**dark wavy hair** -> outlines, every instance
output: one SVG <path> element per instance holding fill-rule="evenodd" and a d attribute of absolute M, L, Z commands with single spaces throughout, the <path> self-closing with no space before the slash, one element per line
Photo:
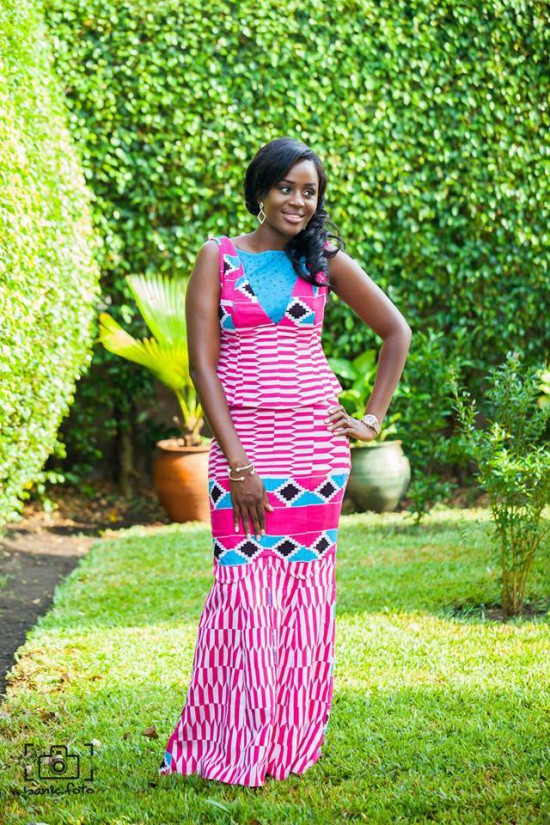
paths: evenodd
<path fill-rule="evenodd" d="M 296 163 L 305 160 L 312 161 L 317 171 L 319 180 L 317 208 L 304 230 L 298 233 L 287 245 L 285 249 L 299 277 L 317 286 L 326 285 L 331 289 L 330 279 L 325 259 L 334 257 L 340 249 L 345 249 L 345 244 L 339 233 L 339 229 L 329 217 L 324 207 L 324 197 L 327 181 L 323 166 L 317 154 L 304 143 L 296 139 L 284 136 L 273 140 L 261 147 L 247 168 L 244 183 L 244 195 L 246 208 L 253 216 L 260 212 L 259 203 L 276 183 L 281 180 Z M 326 276 L 326 283 L 320 283 L 315 275 L 322 270 Z M 325 248 L 325 243 L 329 238 L 335 242 L 336 248 L 331 250 Z M 307 271 L 299 264 L 300 256 L 305 256 Z M 336 230 L 329 232 L 329 226 Z"/>

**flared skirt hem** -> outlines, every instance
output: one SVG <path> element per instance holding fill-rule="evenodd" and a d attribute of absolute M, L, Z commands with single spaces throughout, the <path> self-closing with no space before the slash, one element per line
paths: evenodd
<path fill-rule="evenodd" d="M 335 578 L 336 554 L 330 554 L 317 562 L 286 563 L 271 556 L 261 557 L 242 569 L 222 566 L 216 570 L 216 577 L 201 614 L 190 685 L 180 718 L 167 744 L 159 770 L 160 774 L 198 775 L 204 778 L 254 787 L 263 785 L 267 775 L 282 780 L 292 773 L 301 774 L 319 759 L 329 720 L 334 684 L 336 582 Z"/>
<path fill-rule="evenodd" d="M 160 776 L 198 776 L 203 779 L 211 781 L 217 781 L 233 785 L 239 785 L 247 787 L 262 787 L 266 784 L 266 780 L 273 779 L 279 781 L 287 779 L 291 775 L 301 776 L 322 758 L 321 750 L 305 761 L 301 759 L 299 764 L 294 763 L 292 767 L 286 768 L 274 765 L 259 774 L 255 765 L 236 775 L 234 770 L 225 765 L 214 765 L 210 767 L 198 765 L 196 760 L 190 760 L 180 765 L 175 770 L 168 766 L 158 770 Z"/>

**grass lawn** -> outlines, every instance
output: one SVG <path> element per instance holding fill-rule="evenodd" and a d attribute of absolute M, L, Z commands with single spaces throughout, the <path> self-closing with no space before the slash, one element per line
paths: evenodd
<path fill-rule="evenodd" d="M 541 553 L 530 580 L 529 601 L 539 612 L 529 619 L 490 621 L 487 606 L 500 601 L 499 583 L 488 539 L 489 511 L 437 508 L 418 529 L 399 513 L 341 516 L 337 570 L 337 622 L 334 701 L 321 759 L 303 775 L 280 781 L 268 778 L 263 788 L 248 788 L 190 777 L 157 775 L 165 744 L 179 717 L 189 681 L 200 612 L 212 582 L 209 526 L 195 523 L 150 530 L 135 527 L 98 542 L 58 589 L 52 610 L 33 628 L 19 654 L 0 713 L 1 821 L 7 823 L 155 823 L 329 823 L 355 821 L 373 823 L 526 823 L 550 824 L 550 547 Z M 95 741 L 93 794 L 30 794 L 29 789 L 59 787 L 59 780 L 26 782 L 24 743 L 33 743 L 33 754 L 48 753 L 51 745 L 66 745 L 88 767 L 86 742 Z M 158 738 L 143 733 L 154 725 Z"/>

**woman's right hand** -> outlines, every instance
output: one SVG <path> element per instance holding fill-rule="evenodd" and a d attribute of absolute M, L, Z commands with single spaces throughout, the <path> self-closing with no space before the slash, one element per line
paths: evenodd
<path fill-rule="evenodd" d="M 265 509 L 273 512 L 274 508 L 269 502 L 267 492 L 261 479 L 257 474 L 251 475 L 249 470 L 237 471 L 232 468 L 232 475 L 245 476 L 244 481 L 236 481 L 230 480 L 230 490 L 234 516 L 234 524 L 235 532 L 239 532 L 239 519 L 242 518 L 244 531 L 249 539 L 251 531 L 250 525 L 252 525 L 257 539 L 260 540 L 261 536 L 265 531 Z"/>

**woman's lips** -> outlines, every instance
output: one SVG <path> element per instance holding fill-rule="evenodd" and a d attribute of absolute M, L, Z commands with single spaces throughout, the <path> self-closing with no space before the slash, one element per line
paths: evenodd
<path fill-rule="evenodd" d="M 295 224 L 299 223 L 303 220 L 303 216 L 289 214 L 287 213 L 282 213 L 284 218 L 289 222 Z"/>

